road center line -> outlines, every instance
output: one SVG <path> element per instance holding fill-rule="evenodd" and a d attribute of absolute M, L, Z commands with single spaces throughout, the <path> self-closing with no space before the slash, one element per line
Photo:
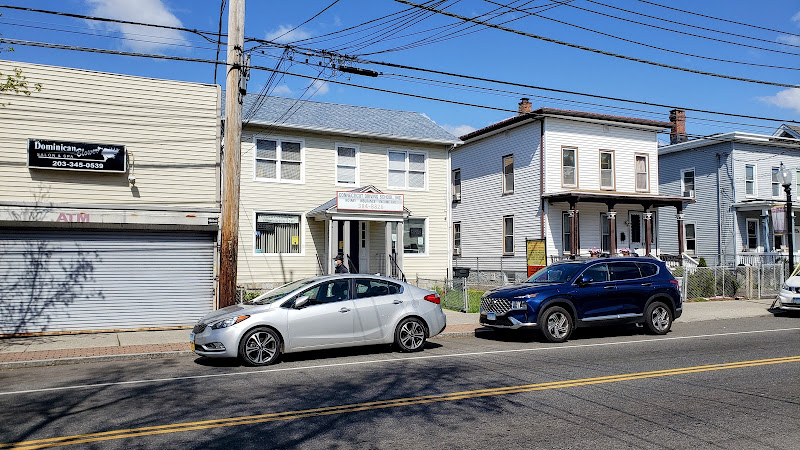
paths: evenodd
<path fill-rule="evenodd" d="M 383 409 L 410 405 L 454 401 L 466 399 L 584 386 L 703 372 L 725 370 L 759 366 L 800 362 L 800 356 L 743 361 L 688 367 L 578 379 L 566 380 L 493 388 L 393 399 L 282 412 L 161 425 L 58 437 L 4 444 L 0 443 L 0 448 L 34 449 L 137 437 L 262 423 Z"/>
<path fill-rule="evenodd" d="M 502 350 L 493 350 L 478 352 L 454 353 L 439 355 L 427 355 L 377 359 L 373 360 L 311 365 L 282 368 L 281 367 L 230 373 L 212 374 L 136 380 L 66 386 L 47 388 L 0 392 L 0 396 L 94 388 L 113 386 L 122 386 L 204 379 L 223 377 L 245 376 L 260 374 L 338 367 L 390 363 L 421 360 L 516 353 L 548 351 L 622 345 L 695 339 L 753 334 L 795 331 L 800 331 L 800 327 L 789 328 L 733 332 L 675 337 L 661 337 L 628 341 L 581 344 L 555 345 L 546 347 Z"/>

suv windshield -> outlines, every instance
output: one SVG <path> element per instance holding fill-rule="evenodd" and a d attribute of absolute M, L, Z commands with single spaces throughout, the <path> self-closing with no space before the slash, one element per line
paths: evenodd
<path fill-rule="evenodd" d="M 563 263 L 549 266 L 540 270 L 527 279 L 526 282 L 531 283 L 563 283 L 568 281 L 573 278 L 578 271 L 583 267 L 583 264 L 575 263 Z"/>
<path fill-rule="evenodd" d="M 247 304 L 260 304 L 260 305 L 272 303 L 283 298 L 288 294 L 298 289 L 315 282 L 318 278 L 307 278 L 286 284 L 271 290 L 249 301 L 244 302 Z"/>

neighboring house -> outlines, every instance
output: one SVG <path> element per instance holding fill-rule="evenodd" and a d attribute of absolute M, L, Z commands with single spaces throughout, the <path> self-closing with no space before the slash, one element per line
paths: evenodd
<path fill-rule="evenodd" d="M 572 255 L 589 255 L 591 250 L 613 254 L 626 249 L 641 255 L 657 253 L 664 240 L 657 231 L 656 222 L 677 228 L 675 212 L 684 202 L 682 198 L 659 195 L 657 134 L 670 127 L 672 123 L 592 113 L 545 108 L 532 111 L 529 99 L 521 99 L 518 115 L 461 137 L 465 144 L 451 151 L 453 193 L 452 204 L 454 266 L 512 273 L 518 278 L 526 272 L 526 241 L 543 239 L 549 260 Z M 671 206 L 672 213 L 655 213 L 658 206 Z"/>
<path fill-rule="evenodd" d="M 22 68 L 29 81 L 41 83 L 43 89 L 28 96 L 0 95 L 0 147 L 0 318 L 0 334 L 143 329 L 189 326 L 215 307 L 215 249 L 219 216 L 220 89 L 213 85 L 164 80 L 0 60 L 0 73 L 11 73 L 14 67 Z"/>
<path fill-rule="evenodd" d="M 238 281 L 241 285 L 272 285 L 334 271 L 333 258 L 341 253 L 351 271 L 385 274 L 398 277 L 444 279 L 450 267 L 448 150 L 461 142 L 420 113 L 296 100 L 289 98 L 245 96 L 243 109 L 242 160 Z"/>
<path fill-rule="evenodd" d="M 660 184 L 663 193 L 695 200 L 684 210 L 684 246 L 687 256 L 697 259 L 703 257 L 709 265 L 719 264 L 728 265 L 769 263 L 786 256 L 788 243 L 785 216 L 786 194 L 778 178 L 779 165 L 784 164 L 792 174 L 792 199 L 797 202 L 800 176 L 800 141 L 797 127 L 783 125 L 773 136 L 736 132 L 713 135 L 698 139 L 675 143 L 659 148 L 659 164 Z M 677 253 L 675 229 L 662 225 L 659 231 L 665 239 L 662 248 L 667 253 Z"/>

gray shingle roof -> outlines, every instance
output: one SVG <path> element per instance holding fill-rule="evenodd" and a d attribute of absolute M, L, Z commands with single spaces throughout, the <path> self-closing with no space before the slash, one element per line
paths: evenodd
<path fill-rule="evenodd" d="M 242 112 L 244 122 L 254 124 L 350 135 L 446 144 L 461 143 L 456 137 L 447 132 L 426 116 L 420 113 L 309 101 L 298 101 L 294 99 L 268 96 L 259 108 L 255 108 L 257 95 L 245 95 Z"/>

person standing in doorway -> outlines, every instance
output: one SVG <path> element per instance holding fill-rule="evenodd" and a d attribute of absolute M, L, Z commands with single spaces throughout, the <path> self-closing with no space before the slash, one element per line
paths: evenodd
<path fill-rule="evenodd" d="M 335 273 L 340 274 L 345 273 L 349 273 L 349 271 L 345 265 L 343 263 L 343 255 L 337 255 L 334 260 L 335 262 Z"/>

